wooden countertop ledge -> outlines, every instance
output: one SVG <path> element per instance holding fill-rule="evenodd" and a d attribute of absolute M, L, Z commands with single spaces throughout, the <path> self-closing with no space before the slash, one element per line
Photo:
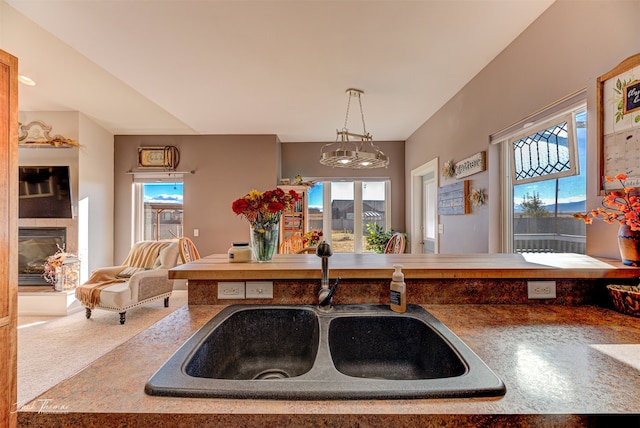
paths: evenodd
<path fill-rule="evenodd" d="M 345 279 L 370 279 L 390 277 L 394 264 L 402 264 L 406 279 L 477 278 L 575 278 L 582 279 L 605 278 L 636 278 L 640 276 L 640 268 L 625 266 L 618 260 L 592 257 L 578 254 L 540 253 L 514 254 L 399 254 L 355 254 L 339 253 L 328 258 L 331 277 L 339 276 Z M 270 279 L 321 279 L 321 259 L 314 254 L 276 255 L 271 262 L 229 263 L 226 255 L 217 254 L 208 256 L 196 261 L 171 269 L 169 275 L 171 279 L 205 280 Z"/>

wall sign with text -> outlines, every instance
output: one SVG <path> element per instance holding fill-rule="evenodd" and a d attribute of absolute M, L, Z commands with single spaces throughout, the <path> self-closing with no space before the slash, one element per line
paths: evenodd
<path fill-rule="evenodd" d="M 464 180 L 464 181 L 441 187 L 438 192 L 438 215 L 452 215 L 467 214 L 470 212 L 469 201 L 469 180 Z"/>
<path fill-rule="evenodd" d="M 458 162 L 454 164 L 455 173 L 455 177 L 459 179 L 481 172 L 485 171 L 486 167 L 486 152 L 482 151 L 470 157 Z"/>
<path fill-rule="evenodd" d="M 597 79 L 598 90 L 597 94 L 599 155 L 600 165 L 598 177 L 601 184 L 600 190 L 610 190 L 621 187 L 618 182 L 606 182 L 603 178 L 607 176 L 613 177 L 620 173 L 627 174 L 625 185 L 629 187 L 640 187 L 640 53 L 626 59 L 617 66 Z"/>
<path fill-rule="evenodd" d="M 624 115 L 640 109 L 640 80 L 635 80 L 623 88 L 623 109 Z"/>

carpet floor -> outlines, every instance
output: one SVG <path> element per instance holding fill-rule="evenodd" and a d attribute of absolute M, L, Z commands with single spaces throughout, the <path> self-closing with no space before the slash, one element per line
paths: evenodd
<path fill-rule="evenodd" d="M 125 324 L 120 326 L 118 313 L 96 309 L 89 320 L 85 318 L 85 310 L 65 317 L 18 317 L 18 409 L 38 397 L 57 384 L 79 372 L 100 357 L 149 327 L 187 303 L 187 290 L 174 290 L 169 302 L 169 307 L 165 308 L 163 299 L 127 311 Z"/>

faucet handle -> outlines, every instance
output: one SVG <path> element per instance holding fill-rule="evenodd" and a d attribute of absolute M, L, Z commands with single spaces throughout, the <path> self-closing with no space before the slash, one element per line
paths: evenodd
<path fill-rule="evenodd" d="M 330 245 L 324 240 L 318 244 L 318 245 L 316 249 L 316 255 L 320 257 L 328 257 L 332 256 L 332 250 Z"/>
<path fill-rule="evenodd" d="M 332 302 L 332 298 L 336 291 L 338 287 L 341 277 L 338 277 L 335 282 L 334 284 L 329 290 L 325 297 L 319 302 L 319 306 L 323 307 L 326 306 L 330 305 Z"/>

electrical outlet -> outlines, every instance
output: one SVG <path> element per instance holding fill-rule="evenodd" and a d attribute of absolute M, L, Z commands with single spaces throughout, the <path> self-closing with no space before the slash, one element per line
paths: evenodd
<path fill-rule="evenodd" d="M 246 281 L 246 298 L 249 299 L 251 298 L 256 299 L 273 299 L 273 281 Z"/>
<path fill-rule="evenodd" d="M 218 282 L 218 299 L 245 299 L 245 282 Z"/>
<path fill-rule="evenodd" d="M 528 293 L 528 299 L 551 299 L 556 298 L 556 281 L 527 281 Z"/>

